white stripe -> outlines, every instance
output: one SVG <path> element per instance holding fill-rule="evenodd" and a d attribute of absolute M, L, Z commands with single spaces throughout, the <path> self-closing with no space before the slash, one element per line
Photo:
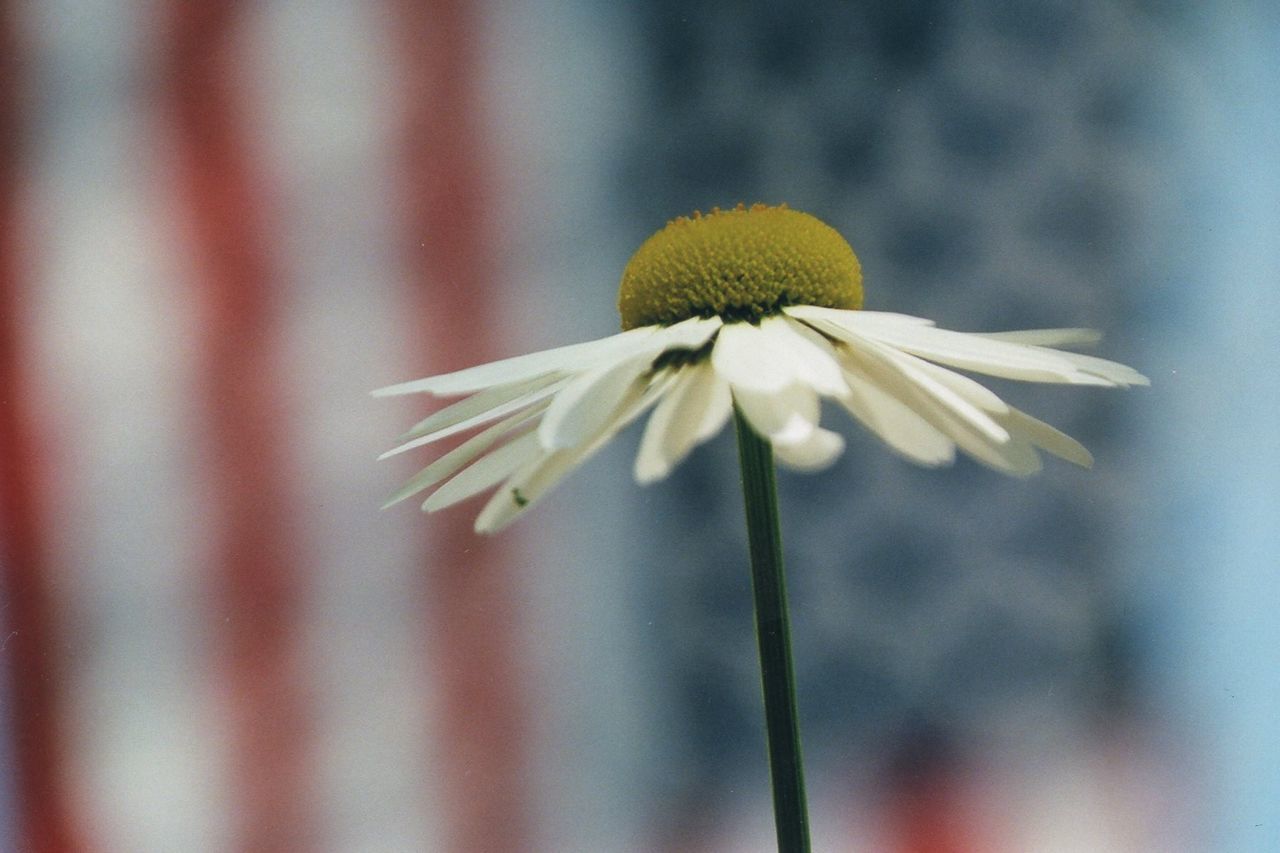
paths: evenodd
<path fill-rule="evenodd" d="M 433 784 L 430 744 L 436 735 L 424 646 L 423 555 L 432 527 L 410 506 L 380 512 L 382 501 L 426 460 L 415 458 L 380 464 L 371 460 L 424 411 L 426 399 L 370 400 L 369 391 L 390 377 L 410 375 L 423 349 L 420 304 L 407 299 L 402 257 L 385 235 L 405 234 L 405 223 L 393 219 L 404 192 L 393 177 L 401 167 L 398 126 L 402 80 L 390 65 L 399 50 L 384 11 L 365 4 L 322 4 L 289 0 L 264 7 L 255 32 L 257 65 L 249 74 L 261 99 L 253 120 L 287 204 L 277 244 L 290 249 L 287 345 L 290 407 L 299 424 L 292 453 L 303 481 L 294 485 L 302 510 L 299 564 L 305 572 L 305 674 L 314 692 L 313 728 L 307 759 L 313 763 L 318 849 L 367 853 L 443 849 L 444 820 Z"/>
<path fill-rule="evenodd" d="M 652 848 L 652 815 L 665 807 L 658 780 L 676 757 L 665 755 L 670 701 L 644 677 L 636 678 L 634 664 L 647 654 L 652 637 L 631 596 L 617 592 L 637 588 L 632 564 L 618 555 L 645 520 L 645 495 L 629 475 L 635 443 L 624 434 L 533 511 L 537 514 L 499 535 L 535 541 L 535 550 L 523 549 L 521 574 L 531 606 L 528 622 L 535 630 L 541 737 L 533 739 L 542 849 L 549 851 L 637 851 Z M 519 319 L 518 332 L 534 342 L 579 341 L 617 328 L 616 288 L 622 265 L 636 247 L 634 210 L 608 189 L 616 172 L 618 145 L 628 145 L 636 108 L 634 82 L 644 71 L 643 44 L 634 37 L 633 18 L 623 4 L 501 0 L 476 5 L 485 21 L 486 78 L 478 82 L 491 94 L 492 142 L 504 155 L 506 184 L 497 215 L 505 218 L 511 301 L 504 314 Z"/>

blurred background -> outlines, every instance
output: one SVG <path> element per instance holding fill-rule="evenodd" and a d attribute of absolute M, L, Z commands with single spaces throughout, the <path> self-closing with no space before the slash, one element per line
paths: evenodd
<path fill-rule="evenodd" d="M 0 851 L 768 851 L 773 842 L 740 496 L 731 434 L 720 435 L 663 483 L 642 489 L 630 480 L 636 435 L 629 432 L 507 533 L 482 541 L 471 533 L 476 503 L 431 517 L 379 503 L 431 455 L 373 462 L 432 402 L 370 400 L 371 388 L 616 331 L 615 285 L 631 250 L 672 216 L 745 201 L 786 202 L 836 226 L 862 257 L 869 308 L 920 314 L 962 331 L 1085 325 L 1106 332 L 1099 353 L 1143 369 L 1153 386 L 1126 393 L 994 383 L 1012 401 L 1085 442 L 1098 458 L 1091 472 L 1056 463 L 1024 482 L 967 463 L 929 472 L 900 461 L 833 410 L 827 417 L 851 444 L 834 470 L 780 479 L 816 849 L 822 851 L 1280 851 L 1280 493 L 1276 327 L 1280 327 L 1280 6 L 1134 0 L 748 3 L 600 2 L 0 0 Z"/>

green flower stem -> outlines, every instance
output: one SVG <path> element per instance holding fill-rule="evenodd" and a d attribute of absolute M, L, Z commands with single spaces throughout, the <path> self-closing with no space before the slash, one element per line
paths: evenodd
<path fill-rule="evenodd" d="M 808 853 L 811 849 L 791 648 L 774 467 L 770 443 L 756 434 L 740 412 L 734 409 L 742 475 L 753 582 L 753 588 L 777 839 L 779 853 Z"/>

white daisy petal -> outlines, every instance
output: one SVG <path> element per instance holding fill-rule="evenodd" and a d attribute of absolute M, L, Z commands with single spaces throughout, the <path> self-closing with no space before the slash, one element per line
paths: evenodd
<path fill-rule="evenodd" d="M 782 444 L 798 444 L 808 440 L 817 426 L 820 415 L 820 401 L 815 391 L 806 385 L 796 383 L 778 392 L 762 393 L 752 389 L 733 387 L 733 399 L 755 432 L 775 445 Z"/>
<path fill-rule="evenodd" d="M 590 441 L 578 446 L 548 453 L 526 464 L 512 475 L 495 493 L 477 518 L 475 529 L 481 533 L 493 533 L 503 528 L 544 496 L 561 480 L 606 444 L 615 435 L 638 417 L 672 388 L 673 375 L 666 371 L 642 390 L 634 386 L 604 428 Z"/>
<path fill-rule="evenodd" d="M 700 348 L 720 326 L 719 319 L 694 318 L 657 331 L 640 353 L 611 364 L 605 363 L 576 377 L 557 395 L 540 427 L 540 434 L 545 448 L 553 450 L 576 446 L 598 432 L 627 393 L 630 385 L 639 381 L 658 355 L 667 350 Z"/>
<path fill-rule="evenodd" d="M 716 435 L 722 430 L 732 414 L 733 408 L 732 394 L 729 385 L 717 375 L 709 363 L 704 363 L 708 376 L 706 380 L 709 384 L 708 400 L 705 406 L 702 419 L 696 427 L 694 445 L 701 444 Z"/>
<path fill-rule="evenodd" d="M 1150 379 L 1132 368 L 1120 363 L 1084 354 L 1052 350 L 1054 354 L 1066 360 L 1079 370 L 1106 381 L 1100 384 L 1112 384 L 1120 387 L 1141 386 L 1150 386 Z"/>
<path fill-rule="evenodd" d="M 922 367 L 920 361 L 889 347 L 869 342 L 860 342 L 851 348 L 868 357 L 870 361 L 881 360 L 899 377 L 897 382 L 905 383 L 916 392 L 929 398 L 991 440 L 1000 443 L 1009 441 L 1008 433 L 985 412 L 948 383 L 939 382 L 932 372 Z"/>
<path fill-rule="evenodd" d="M 490 413 L 497 407 L 527 394 L 532 394 L 561 380 L 553 374 L 521 382 L 492 387 L 474 394 L 435 412 L 418 423 L 400 437 L 399 441 L 408 441 L 457 424 L 484 413 Z"/>
<path fill-rule="evenodd" d="M 731 412 L 731 400 L 727 385 L 715 372 L 707 361 L 679 370 L 672 388 L 661 400 L 648 421 L 635 462 L 634 473 L 638 483 L 647 484 L 663 478 L 699 443 L 720 430 Z"/>
<path fill-rule="evenodd" d="M 1087 342 L 1095 338 L 1089 330 L 1033 330 L 1029 332 L 984 334 L 953 332 L 921 323 L 914 326 L 904 322 L 886 323 L 883 316 L 871 311 L 805 310 L 796 315 L 815 325 L 827 324 L 823 330 L 840 338 L 850 336 L 873 339 L 887 346 L 954 367 L 1017 380 L 1111 386 L 1149 384 L 1147 379 L 1132 368 L 1099 358 L 1032 345 L 1016 338 L 1023 334 L 1030 340 L 1052 340 L 1074 343 Z"/>
<path fill-rule="evenodd" d="M 1039 471 L 1043 464 L 1031 444 L 1019 435 L 1008 433 L 1008 439 L 999 441 L 986 434 L 973 429 L 969 423 L 955 416 L 954 412 L 922 395 L 918 401 L 922 413 L 929 421 L 975 460 L 1004 473 L 1016 476 L 1028 476 Z"/>
<path fill-rule="evenodd" d="M 797 328 L 800 324 L 784 316 L 767 317 L 757 326 L 745 322 L 730 324 L 721 330 L 712 354 L 712 362 L 718 373 L 734 387 L 760 393 L 775 393 L 797 382 L 806 384 L 823 395 L 837 397 L 847 393 L 838 364 L 830 347 L 813 339 Z"/>
<path fill-rule="evenodd" d="M 977 452 L 970 451 L 972 456 L 977 460 L 1000 472 L 1020 477 L 1027 477 L 1042 471 L 1043 461 L 1032 444 L 1019 435 L 1015 435 L 1008 444 L 1000 446 L 988 446 Z"/>
<path fill-rule="evenodd" d="M 379 461 L 404 452 L 466 431 L 475 427 L 536 404 L 554 395 L 563 387 L 563 383 L 552 383 L 479 413 L 403 443 L 379 456 Z"/>
<path fill-rule="evenodd" d="M 1024 475 L 1040 470 L 1037 446 L 1079 465 L 1091 465 L 1091 456 L 1082 445 L 1052 427 L 1012 408 L 981 384 L 931 362 L 936 362 L 1012 378 L 1037 378 L 1043 381 L 1124 386 L 1147 383 L 1146 378 L 1124 365 L 1086 355 L 1044 348 L 1045 344 L 1087 344 L 1096 341 L 1099 335 L 1087 329 L 1052 329 L 973 335 L 938 330 L 925 324 L 885 323 L 883 317 L 863 321 L 854 312 L 807 308 L 792 314 L 846 345 L 846 378 L 855 396 L 845 407 L 899 450 L 916 459 L 919 449 L 901 437 L 911 433 L 880 429 L 875 417 L 885 412 L 912 412 L 981 462 L 1008 473 Z M 926 432 L 917 432 L 931 443 L 940 462 L 944 447 Z M 865 387 L 876 388 L 884 397 L 876 404 L 867 400 Z M 882 369 L 887 364 L 899 373 L 898 378 Z M 885 407 L 884 398 L 899 404 Z"/>
<path fill-rule="evenodd" d="M 1008 407 L 990 392 L 975 382 L 882 344 L 870 342 L 824 321 L 818 322 L 829 327 L 848 344 L 848 353 L 876 384 L 919 414 L 978 461 L 1010 474 L 1024 477 L 1041 469 L 1041 461 L 1031 444 L 1019 437 L 1012 436 L 998 419 L 1003 414 L 998 407 Z M 991 413 L 983 411 L 983 405 L 996 409 Z"/>
<path fill-rule="evenodd" d="M 1103 335 L 1096 330 L 1085 328 L 1059 328 L 1057 329 L 1042 329 L 981 333 L 974 333 L 982 337 L 1014 343 L 1046 347 L 1067 346 L 1089 346 L 1098 343 Z"/>
<path fill-rule="evenodd" d="M 879 387 L 860 370 L 847 363 L 845 377 L 851 393 L 840 401 L 851 414 L 895 450 L 915 462 L 928 466 L 951 464 L 955 456 L 955 443 L 907 404 Z"/>
<path fill-rule="evenodd" d="M 793 364 L 788 351 L 780 348 L 777 342 L 760 328 L 745 321 L 725 325 L 720 331 L 712 351 L 712 363 L 717 373 L 735 388 L 744 388 L 763 393 L 774 393 L 793 383 L 795 379 Z"/>
<path fill-rule="evenodd" d="M 549 403 L 543 402 L 518 413 L 483 431 L 434 461 L 407 482 L 385 502 L 382 508 L 385 509 L 412 496 L 452 475 L 488 449 L 501 438 L 541 414 Z"/>
<path fill-rule="evenodd" d="M 1013 436 L 987 414 L 923 371 L 914 368 L 902 353 L 893 353 L 895 359 L 886 358 L 874 347 L 862 353 L 851 347 L 847 351 L 853 367 L 861 368 L 880 389 L 897 398 L 978 461 L 1009 474 L 1024 476 L 1039 470 L 1041 464 L 1038 456 L 1028 443 Z"/>
<path fill-rule="evenodd" d="M 1010 442 L 980 445 L 974 456 L 998 469 L 1021 475 L 1027 475 L 1039 471 L 1042 464 L 1033 447 L 1045 447 L 1038 437 L 1061 449 L 1075 462 L 1082 451 L 1088 457 L 1087 451 L 1073 440 L 1049 426 L 1015 410 L 988 389 L 969 378 L 918 358 L 916 362 L 918 367 L 971 403 L 987 412 L 1010 436 Z"/>
<path fill-rule="evenodd" d="M 866 334 L 882 344 L 946 365 L 1011 379 L 1079 384 L 1111 384 L 1100 376 L 1083 372 L 1065 358 L 1066 353 L 940 329 L 922 327 L 906 330 L 868 330 Z"/>
<path fill-rule="evenodd" d="M 839 397 L 847 392 L 838 363 L 830 346 L 818 336 L 816 341 L 794 327 L 804 328 L 802 324 L 783 316 L 766 317 L 760 324 L 760 331 L 770 342 L 776 357 L 783 358 L 789 362 L 793 376 L 826 396 Z"/>
<path fill-rule="evenodd" d="M 719 317 L 702 318 L 694 317 L 666 327 L 662 327 L 658 329 L 650 346 L 659 351 L 678 349 L 698 350 L 725 324 Z"/>
<path fill-rule="evenodd" d="M 1009 412 L 999 419 L 1014 436 L 1023 438 L 1038 447 L 1063 459 L 1085 468 L 1091 468 L 1093 464 L 1092 454 L 1080 443 L 1053 427 L 1015 408 L 1010 407 Z"/>
<path fill-rule="evenodd" d="M 910 315 L 890 312 L 838 309 L 809 305 L 796 305 L 784 308 L 783 312 L 789 316 L 804 320 L 825 320 L 830 322 L 841 323 L 851 315 L 856 315 L 862 324 L 877 324 L 887 328 L 921 326 L 935 326 L 934 321 Z"/>
<path fill-rule="evenodd" d="M 828 467 L 839 457 L 845 446 L 844 438 L 837 433 L 821 428 L 813 429 L 806 440 L 793 444 L 773 444 L 773 450 L 778 461 L 793 469 L 804 471 L 816 471 Z"/>
<path fill-rule="evenodd" d="M 429 393 L 440 396 L 452 396 L 476 391 L 496 385 L 511 384 L 562 371 L 577 371 L 604 362 L 613 362 L 646 347 L 649 338 L 660 329 L 656 326 L 647 326 L 630 330 L 604 338 L 496 361 L 454 372 L 398 384 L 374 391 L 374 396 L 389 396 L 416 393 Z"/>
<path fill-rule="evenodd" d="M 1005 413 L 1010 409 L 1009 405 L 989 389 L 970 378 L 925 360 L 903 353 L 900 357 L 910 360 L 916 367 L 953 391 L 976 407 L 993 416 Z M 992 418 L 999 423 L 999 417 Z"/>
<path fill-rule="evenodd" d="M 568 474 L 589 455 L 590 447 L 582 446 L 547 453 L 513 474 L 491 497 L 477 517 L 474 529 L 479 533 L 494 533 L 511 523 L 537 500 Z"/>
<path fill-rule="evenodd" d="M 490 488 L 510 475 L 519 468 L 543 456 L 545 452 L 540 446 L 536 432 L 530 431 L 484 456 L 446 482 L 422 504 L 423 510 L 433 512 L 460 502 Z"/>
<path fill-rule="evenodd" d="M 832 340 L 805 321 L 794 318 L 787 314 L 783 314 L 782 317 L 791 330 L 815 345 L 831 358 L 838 361 Z"/>
<path fill-rule="evenodd" d="M 1146 378 L 1127 366 L 1091 356 L 938 329 L 919 329 L 904 333 L 895 332 L 877 337 L 882 342 L 939 363 L 1010 379 L 1073 384 L 1126 386 L 1147 383 Z"/>
<path fill-rule="evenodd" d="M 643 375 L 651 368 L 652 356 L 647 353 L 624 361 L 585 373 L 576 378 L 557 395 L 539 427 L 539 434 L 544 447 L 550 451 L 581 445 L 603 428 L 623 401 L 632 391 L 634 386 L 644 383 Z"/>

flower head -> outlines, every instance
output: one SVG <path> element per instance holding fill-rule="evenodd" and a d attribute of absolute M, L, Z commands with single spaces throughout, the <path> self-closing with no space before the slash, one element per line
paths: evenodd
<path fill-rule="evenodd" d="M 788 305 L 810 305 L 846 309 L 860 309 L 863 295 L 860 264 L 851 247 L 838 232 L 811 215 L 780 206 L 739 206 L 735 209 L 677 218 L 642 244 L 624 269 L 618 296 L 623 330 L 657 324 L 670 324 L 695 316 L 756 322 Z"/>
<path fill-rule="evenodd" d="M 521 356 L 380 389 L 375 395 L 422 393 L 465 398 L 434 413 L 410 430 L 388 456 L 476 429 L 474 435 L 427 466 L 389 500 L 387 506 L 436 486 L 422 509 L 438 510 L 498 486 L 476 521 L 478 532 L 494 532 L 507 524 L 625 427 L 651 409 L 635 463 L 635 476 L 642 484 L 664 478 L 691 450 L 719 432 L 736 406 L 784 465 L 801 470 L 821 469 L 836 459 L 845 446 L 841 436 L 818 425 L 822 398 L 834 401 L 902 456 L 926 466 L 952 463 L 957 447 L 993 469 L 1024 476 L 1040 470 L 1039 449 L 1086 467 L 1093 461 L 1087 450 L 1067 435 L 1009 405 L 983 386 L 950 368 L 1027 381 L 1121 387 L 1148 383 L 1144 376 L 1122 364 L 1054 348 L 1093 343 L 1098 334 L 1079 328 L 979 334 L 946 331 L 925 318 L 862 310 L 861 270 L 853 251 L 838 233 L 812 216 L 782 207 L 753 206 L 674 220 L 642 245 L 624 271 L 619 298 L 623 331 L 610 337 Z"/>

